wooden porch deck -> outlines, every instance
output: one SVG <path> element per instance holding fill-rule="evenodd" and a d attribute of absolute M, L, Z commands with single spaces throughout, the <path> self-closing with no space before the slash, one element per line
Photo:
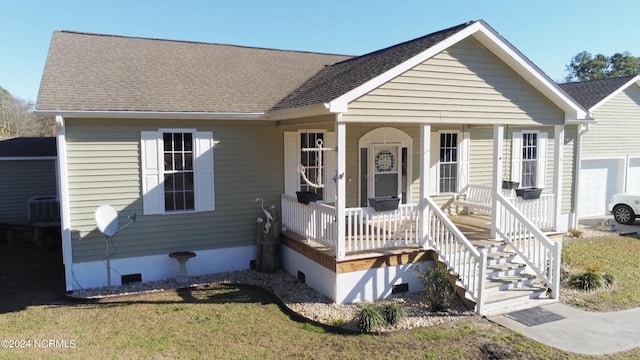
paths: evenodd
<path fill-rule="evenodd" d="M 413 245 L 398 247 L 389 247 L 372 250 L 352 252 L 348 252 L 343 259 L 337 260 L 334 250 L 322 244 L 304 237 L 294 232 L 288 230 L 283 232 L 282 244 L 288 247 L 332 271 L 340 273 L 413 263 L 422 261 L 437 260 L 437 255 L 434 250 L 424 249 L 418 245 Z M 489 216 L 476 214 L 451 216 L 450 218 L 476 247 L 486 247 L 496 244 L 496 240 L 490 240 L 490 226 L 491 220 Z"/>

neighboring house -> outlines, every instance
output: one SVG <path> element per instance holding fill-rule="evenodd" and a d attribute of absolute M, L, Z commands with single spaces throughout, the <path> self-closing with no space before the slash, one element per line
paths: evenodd
<path fill-rule="evenodd" d="M 24 225 L 30 223 L 29 208 L 29 200 L 35 197 L 51 197 L 55 199 L 57 195 L 56 170 L 56 161 L 57 157 L 56 146 L 56 137 L 24 137 L 0 140 L 0 224 L 11 225 Z"/>
<path fill-rule="evenodd" d="M 562 88 L 591 113 L 596 123 L 582 129 L 584 133 L 579 145 L 580 167 L 577 179 L 578 183 L 577 209 L 579 218 L 608 215 L 607 205 L 614 193 L 627 193 L 640 194 L 640 146 L 636 137 L 640 132 L 640 75 L 629 76 L 580 82 L 561 84 Z"/>
<path fill-rule="evenodd" d="M 573 185 L 578 128 L 589 121 L 586 111 L 484 21 L 473 21 L 358 57 L 69 32 L 54 32 L 36 107 L 38 114 L 57 117 L 62 198 L 63 246 L 67 290 L 106 285 L 104 237 L 96 230 L 92 212 L 101 204 L 110 203 L 124 216 L 138 213 L 138 221 L 116 237 L 111 263 L 115 275 L 140 274 L 144 282 L 175 277 L 176 265 L 167 253 L 189 249 L 198 255 L 187 264 L 192 275 L 247 269 L 256 256 L 256 218 L 263 213 L 254 201 L 258 196 L 281 209 L 283 230 L 282 267 L 309 285 L 340 303 L 380 299 L 401 291 L 421 288 L 410 266 L 431 266 L 435 257 L 455 272 L 479 313 L 488 313 L 489 284 L 504 245 L 480 251 L 450 218 L 465 206 L 490 213 L 491 233 L 510 244 L 530 273 L 535 273 L 558 298 L 560 245 L 550 241 L 542 229 L 563 231 L 575 220 Z M 502 180 L 513 180 L 525 187 L 544 189 L 539 200 L 524 201 L 501 189 Z M 395 195 L 400 203 L 396 211 L 377 212 L 367 205 L 368 199 Z M 517 276 L 522 266 L 510 263 L 502 282 L 531 288 L 531 279 Z M 318 201 L 305 204 L 296 201 L 296 191 L 315 191 Z M 325 183 L 319 191 L 309 183 Z M 315 151 L 319 139 L 324 150 Z"/>

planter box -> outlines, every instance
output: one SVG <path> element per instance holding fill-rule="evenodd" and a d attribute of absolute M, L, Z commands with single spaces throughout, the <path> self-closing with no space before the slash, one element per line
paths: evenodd
<path fill-rule="evenodd" d="M 386 197 L 368 198 L 369 206 L 373 207 L 377 211 L 391 211 L 397 209 L 401 198 L 394 196 L 384 196 Z"/>
<path fill-rule="evenodd" d="M 523 200 L 537 199 L 539 198 L 542 191 L 542 189 L 540 188 L 523 188 L 519 189 L 515 189 L 517 196 L 521 196 Z"/>
<path fill-rule="evenodd" d="M 313 202 L 317 201 L 317 194 L 313 192 L 299 191 L 297 193 L 296 191 L 297 198 L 297 202 L 305 204 L 309 204 L 309 202 Z"/>
<path fill-rule="evenodd" d="M 519 182 L 509 181 L 502 181 L 502 188 L 505 189 L 517 189 L 519 185 Z"/>

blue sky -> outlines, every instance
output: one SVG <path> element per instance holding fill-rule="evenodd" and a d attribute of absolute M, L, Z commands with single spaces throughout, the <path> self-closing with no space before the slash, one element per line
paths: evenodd
<path fill-rule="evenodd" d="M 636 19 L 640 11 L 640 0 L 611 0 L 599 3 L 582 0 L 453 0 L 439 1 L 420 0 L 370 1 L 348 0 L 251 0 L 183 0 L 179 1 L 147 0 L 74 1 L 68 0 L 22 0 L 18 1 L 4 1 L 0 9 L 0 23 L 3 29 L 0 39 L 0 85 L 18 97 L 35 102 L 52 32 L 56 30 L 70 30 L 99 33 L 231 44 L 272 48 L 359 55 L 471 20 L 483 19 L 535 63 L 554 80 L 562 80 L 571 57 L 584 50 L 607 55 L 626 50 L 640 57 L 640 22 Z"/>

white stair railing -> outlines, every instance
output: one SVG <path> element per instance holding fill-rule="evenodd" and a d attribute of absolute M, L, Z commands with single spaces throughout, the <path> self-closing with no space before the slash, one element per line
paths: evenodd
<path fill-rule="evenodd" d="M 556 299 L 559 295 L 560 283 L 561 243 L 553 242 L 539 229 L 537 225 L 527 219 L 523 213 L 506 198 L 498 193 L 497 202 L 497 234 L 504 240 L 512 246 L 513 251 L 517 253 L 525 262 L 545 283 L 551 291 L 551 296 Z"/>
<path fill-rule="evenodd" d="M 425 208 L 423 212 L 428 220 L 428 229 L 426 243 L 436 251 L 438 255 L 446 265 L 449 270 L 454 272 L 460 282 L 472 299 L 476 302 L 476 312 L 482 315 L 484 303 L 484 299 L 483 294 L 486 274 L 487 252 L 478 251 L 466 237 L 431 199 L 427 197 L 423 201 Z"/>

